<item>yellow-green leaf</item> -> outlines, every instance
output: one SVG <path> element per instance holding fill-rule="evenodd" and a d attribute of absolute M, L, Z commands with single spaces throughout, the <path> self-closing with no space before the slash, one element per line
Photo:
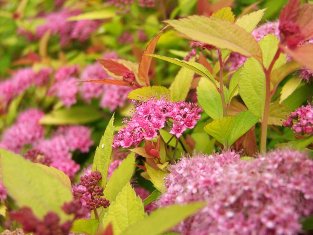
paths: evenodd
<path fill-rule="evenodd" d="M 262 10 L 255 11 L 241 17 L 237 19 L 236 24 L 244 29 L 248 32 L 252 32 L 256 27 L 261 20 L 264 14 L 265 10 L 266 9 L 262 9 Z"/>
<path fill-rule="evenodd" d="M 214 82 L 215 81 L 213 76 L 212 75 L 202 64 L 192 61 L 185 61 L 174 58 L 158 55 L 149 55 L 151 56 L 177 65 L 183 67 L 187 68 L 202 76 L 207 78 Z"/>
<path fill-rule="evenodd" d="M 283 120 L 285 120 L 288 116 L 292 110 L 291 110 L 285 105 L 281 104 L 277 102 L 275 102 L 270 104 L 270 110 L 268 123 L 269 125 L 273 125 L 282 126 Z"/>
<path fill-rule="evenodd" d="M 232 11 L 230 7 L 225 7 L 215 12 L 211 15 L 211 17 L 216 18 L 223 20 L 229 21 L 230 22 L 234 22 L 235 20 L 235 16 Z"/>
<path fill-rule="evenodd" d="M 198 101 L 200 105 L 203 109 L 211 118 L 215 119 L 222 118 L 223 116 L 223 109 L 221 97 L 219 93 L 216 89 L 212 82 L 204 78 L 201 78 L 197 88 L 197 93 Z"/>
<path fill-rule="evenodd" d="M 250 112 L 248 111 L 244 111 L 246 112 L 242 112 L 235 116 L 230 116 L 219 119 L 217 119 L 205 126 L 205 131 L 226 147 L 230 146 L 238 139 L 257 123 L 258 119 L 257 117 Z"/>
<path fill-rule="evenodd" d="M 98 228 L 99 222 L 98 220 L 94 219 L 77 219 L 79 220 L 75 220 L 71 229 L 71 232 L 77 233 L 81 234 L 81 233 L 85 234 L 92 235 L 96 234 Z"/>
<path fill-rule="evenodd" d="M 98 171 L 101 173 L 102 177 L 101 185 L 104 187 L 106 185 L 106 181 L 108 173 L 108 169 L 111 161 L 112 148 L 114 133 L 114 115 L 113 115 L 107 126 L 98 146 L 97 145 L 96 151 L 94 157 L 92 168 L 93 171 Z"/>
<path fill-rule="evenodd" d="M 163 171 L 152 168 L 150 165 L 146 164 L 145 165 L 146 169 L 151 181 L 155 187 L 157 189 L 161 192 L 165 192 L 166 188 L 165 187 L 164 181 L 166 176 L 167 176 L 167 173 Z"/>
<path fill-rule="evenodd" d="M 134 153 L 130 153 L 127 157 L 128 158 L 124 159 L 117 169 L 114 171 L 109 180 L 104 190 L 104 195 L 110 202 L 114 201 L 117 195 L 122 189 L 125 185 L 127 183 L 131 180 L 133 174 L 135 169 L 135 155 Z"/>
<path fill-rule="evenodd" d="M 80 106 L 62 109 L 55 110 L 50 113 L 46 114 L 42 119 L 41 117 L 40 123 L 46 125 L 56 125 L 77 124 L 83 124 L 95 121 L 101 118 L 102 114 L 99 109 L 96 108 L 92 106 L 88 105 L 89 106 Z"/>
<path fill-rule="evenodd" d="M 160 99 L 163 98 L 169 100 L 170 98 L 170 92 L 168 88 L 161 86 L 150 86 L 148 87 L 144 87 L 136 89 L 132 91 L 128 94 L 128 98 L 130 99 L 142 101 L 146 101 L 152 98 Z"/>
<path fill-rule="evenodd" d="M 161 234 L 165 232 L 173 227 L 181 221 L 194 214 L 207 204 L 203 202 L 195 202 L 185 205 L 173 205 L 155 210 L 148 216 L 129 227 L 127 229 L 122 235 L 157 235 Z"/>
<path fill-rule="evenodd" d="M 259 42 L 262 52 L 263 56 L 263 64 L 265 68 L 268 68 L 272 61 L 278 48 L 279 44 L 279 40 L 275 35 L 271 34 L 267 35 Z M 287 58 L 286 58 L 285 54 L 281 53 L 279 57 L 276 61 L 273 67 L 273 69 L 279 68 L 287 62 Z"/>
<path fill-rule="evenodd" d="M 90 12 L 83 13 L 76 16 L 73 16 L 67 19 L 70 21 L 74 21 L 87 20 L 95 20 L 106 19 L 114 17 L 116 15 L 116 11 L 112 8 L 105 8 L 107 9 L 103 9 Z"/>
<path fill-rule="evenodd" d="M 190 38 L 190 39 L 206 43 L 222 49 L 228 49 L 235 52 L 239 53 L 247 57 L 253 57 L 261 62 L 262 60 L 262 53 L 260 48 L 253 36 L 249 33 L 239 26 L 233 23 L 215 18 L 210 18 L 203 16 L 191 16 L 177 20 L 169 20 L 165 22 L 170 25 L 176 29 L 176 30 Z"/>
<path fill-rule="evenodd" d="M 250 111 L 256 116 L 260 118 L 262 117 L 265 103 L 265 76 L 262 67 L 259 62 L 252 58 L 249 58 L 241 69 L 240 77 L 239 82 L 239 93 L 244 102 Z"/>
<path fill-rule="evenodd" d="M 290 96 L 299 86 L 301 83 L 301 79 L 298 77 L 291 77 L 283 86 L 280 95 L 280 103 Z"/>
<path fill-rule="evenodd" d="M 64 203 L 72 200 L 71 188 L 69 184 L 64 182 L 69 181 L 69 179 L 65 174 L 51 167 L 42 167 L 23 158 L 23 157 L 3 149 L 0 149 L 0 170 L 1 179 L 8 193 L 15 201 L 19 207 L 24 207 L 24 206 L 32 208 L 35 215 L 41 218 L 47 213 L 51 211 L 56 212 L 64 220 L 70 217 L 64 213 L 61 208 Z"/>
<path fill-rule="evenodd" d="M 142 202 L 140 198 L 136 194 L 136 193 L 129 183 L 125 185 L 117 196 L 115 201 L 111 203 L 110 208 L 109 206 L 107 214 L 102 221 L 104 225 L 112 223 L 113 227 L 114 235 L 124 234 L 125 229 L 137 222 L 143 219 L 145 214 L 144 211 L 144 207 Z"/>
<path fill-rule="evenodd" d="M 186 98 L 190 89 L 194 74 L 194 73 L 192 70 L 182 67 L 176 76 L 170 87 L 171 99 L 173 101 L 184 101 Z"/>

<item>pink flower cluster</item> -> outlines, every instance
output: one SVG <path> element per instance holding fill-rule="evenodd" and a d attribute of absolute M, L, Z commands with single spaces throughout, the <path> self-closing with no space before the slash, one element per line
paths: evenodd
<path fill-rule="evenodd" d="M 134 114 L 131 119 L 127 122 L 125 127 L 119 131 L 115 137 L 113 144 L 114 148 L 121 147 L 127 148 L 131 146 L 135 146 L 145 139 L 150 140 L 156 137 L 159 130 L 172 122 L 172 127 L 170 133 L 179 138 L 186 129 L 192 129 L 196 124 L 200 117 L 201 109 L 196 104 L 184 102 L 170 102 L 163 99 L 159 100 L 151 99 L 151 100 L 144 102 L 137 106 Z"/>
<path fill-rule="evenodd" d="M 154 8 L 156 4 L 156 0 L 138 0 L 138 2 L 139 6 L 147 8 Z"/>
<path fill-rule="evenodd" d="M 41 69 L 40 71 L 36 72 L 31 68 L 25 68 L 16 71 L 11 78 L 8 79 L 1 82 L 0 83 L 0 110 L 2 106 L 3 107 L 6 107 L 10 101 L 19 95 L 30 87 L 35 85 L 39 86 L 43 85 L 49 80 L 49 76 L 52 70 L 48 69 Z"/>
<path fill-rule="evenodd" d="M 311 135 L 313 134 L 313 106 L 309 104 L 308 105 L 300 107 L 296 110 L 290 114 L 290 115 L 287 119 L 283 124 L 283 125 L 287 127 L 291 127 L 294 132 L 298 134 L 302 134 Z"/>
<path fill-rule="evenodd" d="M 58 97 L 63 103 L 66 107 L 69 107 L 76 103 L 77 99 L 76 98 L 77 95 L 79 90 L 78 87 L 78 81 L 76 77 L 78 74 L 78 67 L 76 66 L 67 66 L 61 68 L 56 72 L 55 77 L 55 82 L 52 86 L 49 91 L 49 95 L 54 95 Z"/>
<path fill-rule="evenodd" d="M 72 160 L 72 152 L 78 150 L 82 152 L 87 152 L 93 143 L 91 139 L 91 131 L 87 127 L 81 126 L 65 126 L 63 127 L 59 127 L 51 139 L 43 139 L 33 146 L 33 148 L 39 151 L 52 161 L 50 165 L 62 171 L 72 178 L 79 169 L 79 165 Z"/>
<path fill-rule="evenodd" d="M 113 111 L 120 107 L 124 105 L 127 99 L 128 94 L 131 90 L 130 87 L 105 84 L 98 84 L 87 82 L 81 84 L 80 90 L 81 96 L 85 102 L 90 102 L 94 98 L 101 98 L 100 105 L 103 108 L 107 108 L 111 111 Z M 82 73 L 81 80 L 92 80 L 111 79 L 110 77 L 99 63 L 95 63 L 86 67 Z M 112 58 L 116 59 L 118 55 L 110 53 L 105 55 L 104 54 L 104 58 Z"/>
<path fill-rule="evenodd" d="M 106 199 L 103 196 L 103 187 L 99 186 L 99 183 L 102 177 L 100 172 L 96 171 L 92 172 L 90 172 L 90 174 L 82 176 L 79 184 L 73 187 L 73 191 L 74 197 L 75 199 L 80 201 L 82 207 L 90 211 L 89 212 L 100 207 L 104 207 L 105 208 L 109 206 L 110 202 Z"/>
<path fill-rule="evenodd" d="M 258 41 L 259 41 L 269 34 L 273 34 L 279 38 L 279 23 L 277 22 L 268 22 L 255 29 L 252 33 L 253 37 Z M 247 58 L 237 53 L 231 53 L 231 54 L 227 62 L 228 67 L 230 71 L 232 71 L 236 70 L 243 65 Z"/>
<path fill-rule="evenodd" d="M 311 186 L 313 182 L 313 162 L 306 154 L 291 150 L 277 150 L 250 161 L 240 161 L 238 155 L 228 152 L 215 156 L 201 156 L 183 159 L 170 169 L 171 173 L 166 179 L 167 192 L 163 194 L 158 202 L 159 206 L 164 206 L 176 203 L 180 204 L 195 201 L 206 201 L 207 205 L 198 213 L 181 223 L 176 229 L 183 234 L 199 235 L 212 234 L 230 234 L 239 235 L 258 234 L 262 235 L 273 234 L 289 235 L 301 233 L 300 219 L 313 213 L 313 190 Z"/>
<path fill-rule="evenodd" d="M 43 117 L 44 113 L 39 110 L 35 109 L 28 109 L 28 110 L 21 112 L 17 119 L 16 123 L 6 130 L 4 132 L 1 139 L 0 143 L 0 147 L 13 151 L 17 153 L 21 151 L 26 145 L 30 145 L 35 143 L 44 137 L 44 128 L 39 124 L 39 120 Z"/>
<path fill-rule="evenodd" d="M 45 24 L 41 25 L 37 28 L 36 34 L 37 38 L 42 37 L 46 32 L 50 32 L 51 34 L 60 36 L 60 42 L 62 46 L 68 45 L 71 40 L 85 41 L 89 38 L 92 33 L 96 31 L 101 24 L 101 22 L 97 21 L 88 20 L 74 21 L 68 21 L 68 18 L 77 15 L 81 12 L 78 10 L 72 10 L 64 9 L 58 12 L 54 12 L 50 14 L 45 16 L 45 20 L 46 20 Z"/>
<path fill-rule="evenodd" d="M 133 0 L 107 0 L 107 2 L 117 7 L 118 7 L 122 8 L 131 4 L 135 1 Z"/>
<path fill-rule="evenodd" d="M 1 181 L 0 184 L 0 201 L 2 201 L 6 199 L 7 197 L 7 192 L 3 184 L 2 183 Z"/>

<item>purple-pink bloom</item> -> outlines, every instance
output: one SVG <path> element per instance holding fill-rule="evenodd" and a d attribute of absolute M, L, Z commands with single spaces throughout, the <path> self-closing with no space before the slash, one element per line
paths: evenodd
<path fill-rule="evenodd" d="M 291 113 L 287 119 L 283 124 L 284 126 L 289 127 L 297 134 L 301 134 L 312 135 L 313 133 L 313 106 L 309 104 L 305 106 L 302 106 Z"/>
<path fill-rule="evenodd" d="M 71 106 L 77 102 L 77 98 L 76 97 L 79 91 L 77 78 L 71 77 L 65 80 L 59 81 L 54 84 L 53 85 L 50 89 L 49 92 L 50 95 L 54 95 L 59 98 L 66 107 L 70 107 Z"/>
<path fill-rule="evenodd" d="M 65 126 L 59 128 L 55 133 L 52 138 L 39 141 L 36 145 L 33 146 L 34 148 L 42 153 L 52 161 L 50 165 L 62 171 L 72 178 L 79 169 L 79 165 L 72 160 L 72 152 L 79 150 L 82 152 L 87 152 L 92 144 L 91 136 L 91 132 L 87 127 L 79 126 Z"/>
<path fill-rule="evenodd" d="M 74 26 L 71 33 L 71 38 L 78 40 L 82 42 L 88 40 L 93 32 L 94 32 L 98 29 L 101 24 L 101 21 L 87 20 L 80 20 L 82 21 L 78 21 Z"/>
<path fill-rule="evenodd" d="M 170 102 L 163 99 L 159 100 L 152 99 L 138 105 L 132 118 L 127 122 L 125 127 L 118 132 L 115 137 L 113 146 L 116 148 L 121 147 L 127 148 L 131 146 L 135 146 L 145 139 L 150 140 L 156 137 L 159 130 L 163 128 L 167 124 L 172 126 L 170 133 L 179 138 L 185 130 L 193 128 L 196 124 L 200 117 L 201 109 L 196 104 L 184 102 Z"/>
<path fill-rule="evenodd" d="M 44 113 L 39 110 L 35 109 L 29 109 L 22 112 L 17 119 L 17 121 L 3 133 L 2 138 L 0 142 L 0 147 L 13 151 L 17 153 L 21 151 L 26 145 L 31 145 L 43 138 L 44 134 L 44 128 L 39 124 L 39 120 L 44 116 Z"/>
<path fill-rule="evenodd" d="M 104 94 L 103 94 L 100 102 L 100 106 L 103 108 L 107 108 L 111 111 L 113 111 L 120 107 L 122 107 L 125 103 L 127 99 L 128 95 L 128 94 L 132 89 L 129 87 L 124 86 L 108 85 L 103 85 L 104 87 Z"/>
<path fill-rule="evenodd" d="M 138 2 L 139 6 L 147 8 L 151 8 L 155 7 L 156 3 L 156 0 L 138 0 Z"/>
<path fill-rule="evenodd" d="M 49 76 L 51 72 L 51 70 L 46 68 L 39 70 L 41 71 L 36 72 L 31 68 L 23 68 L 25 69 L 20 69 L 15 72 L 12 76 L 12 77 L 8 79 L 1 82 L 0 83 L 0 103 L 2 103 L 4 107 L 6 107 L 10 101 L 19 95 L 30 87 L 36 85 L 40 86 L 46 84 L 49 79 Z"/>
<path fill-rule="evenodd" d="M 300 219 L 313 213 L 313 190 L 311 186 L 313 182 L 313 161 L 304 153 L 291 150 L 276 150 L 249 162 L 237 160 L 232 153 L 228 157 L 224 156 L 224 160 L 231 159 L 224 164 L 220 162 L 219 156 L 205 156 L 185 158 L 170 168 L 171 173 L 166 179 L 167 192 L 161 196 L 158 205 L 163 206 L 177 203 L 181 204 L 196 201 L 206 201 L 207 205 L 199 212 L 186 220 L 175 228 L 183 234 L 199 235 L 212 234 L 240 234 L 245 235 L 257 233 L 261 235 L 274 234 L 289 235 L 301 233 Z"/>
<path fill-rule="evenodd" d="M 4 201 L 7 197 L 7 192 L 2 182 L 0 182 L 0 201 Z"/>

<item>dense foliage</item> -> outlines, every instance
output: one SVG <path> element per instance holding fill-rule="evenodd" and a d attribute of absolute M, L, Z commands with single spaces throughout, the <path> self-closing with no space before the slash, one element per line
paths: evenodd
<path fill-rule="evenodd" d="M 206 234 L 309 234 L 313 227 L 313 103 L 313 4 L 309 1 L 292 0 L 262 1 L 238 0 L 109 0 L 105 1 L 47 0 L 0 1 L 0 79 L 0 227 L 4 234 L 66 235 L 71 234 L 109 235 Z"/>

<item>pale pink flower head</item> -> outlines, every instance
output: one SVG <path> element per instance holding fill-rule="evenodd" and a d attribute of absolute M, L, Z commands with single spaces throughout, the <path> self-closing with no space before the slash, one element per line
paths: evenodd
<path fill-rule="evenodd" d="M 167 124 L 172 126 L 170 133 L 179 138 L 186 129 L 192 129 L 196 124 L 200 117 L 201 109 L 196 104 L 184 102 L 172 102 L 162 99 L 160 100 L 152 99 L 138 105 L 132 118 L 127 122 L 125 127 L 116 134 L 113 146 L 116 148 L 121 147 L 127 148 L 131 146 L 135 146 L 145 139 L 150 140 L 156 137 L 159 130 L 163 128 Z"/>
<path fill-rule="evenodd" d="M 55 74 L 55 80 L 59 82 L 60 81 L 66 80 L 72 77 L 76 77 L 78 74 L 79 70 L 78 66 L 74 65 L 70 66 L 66 66 L 59 68 Z"/>
<path fill-rule="evenodd" d="M 125 86 L 107 85 L 103 85 L 104 87 L 104 94 L 103 94 L 100 102 L 100 106 L 103 108 L 108 108 L 111 112 L 115 110 L 120 107 L 123 107 L 127 99 L 128 94 L 132 89 L 129 87 Z"/>
<path fill-rule="evenodd" d="M 312 135 L 313 133 L 313 106 L 309 104 L 308 105 L 300 107 L 290 114 L 286 121 L 282 124 L 286 127 L 291 127 L 291 129 L 295 132 L 293 133 L 304 135 Z"/>
<path fill-rule="evenodd" d="M 39 110 L 35 109 L 28 109 L 28 110 L 21 112 L 18 117 L 16 122 L 12 126 L 5 130 L 2 136 L 0 143 L 0 147 L 19 153 L 26 145 L 31 145 L 43 138 L 44 134 L 44 127 L 39 124 L 39 120 L 44 116 L 44 113 Z"/>
<path fill-rule="evenodd" d="M 257 233 L 262 235 L 273 234 L 297 234 L 301 232 L 300 218 L 312 214 L 313 210 L 313 190 L 310 186 L 313 182 L 313 161 L 305 154 L 297 151 L 287 150 L 277 150 L 250 161 L 243 161 L 228 152 L 220 159 L 221 154 L 217 157 L 204 156 L 183 159 L 178 163 L 170 168 L 171 173 L 166 179 L 167 192 L 161 196 L 157 204 L 164 206 L 177 203 L 181 204 L 196 201 L 206 201 L 207 205 L 195 215 L 178 225 L 175 229 L 183 234 L 199 235 L 212 234 L 241 234 L 245 235 Z"/>
<path fill-rule="evenodd" d="M 117 7 L 122 8 L 126 7 L 133 3 L 135 1 L 133 0 L 107 0 L 107 2 Z"/>

